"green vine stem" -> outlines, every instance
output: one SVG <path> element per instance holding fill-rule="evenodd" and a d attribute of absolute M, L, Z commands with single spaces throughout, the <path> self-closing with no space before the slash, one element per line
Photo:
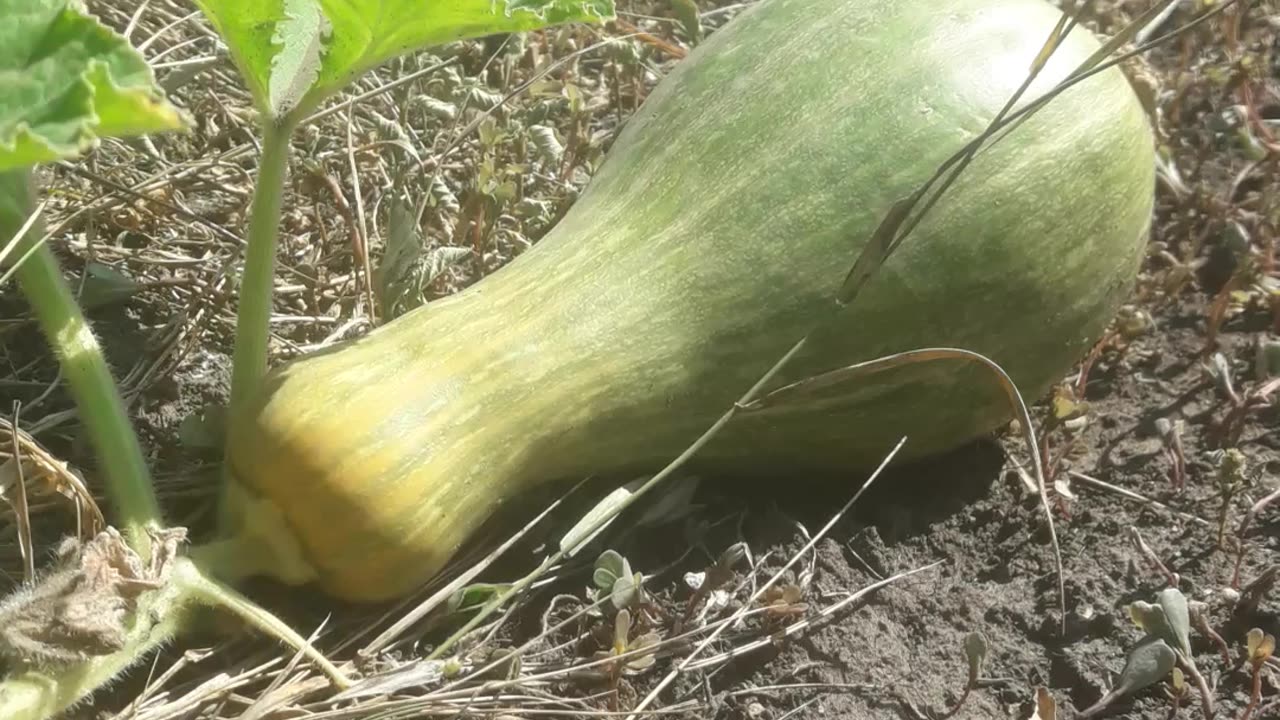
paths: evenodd
<path fill-rule="evenodd" d="M 263 124 L 262 150 L 251 206 L 242 280 L 239 289 L 239 303 L 233 360 L 229 418 L 239 417 L 241 409 L 255 394 L 266 371 L 278 231 L 289 158 L 290 137 L 296 122 L 288 117 L 278 120 L 266 120 Z"/>
<path fill-rule="evenodd" d="M 152 486 L 149 469 L 119 390 L 99 344 L 52 250 L 44 242 L 17 267 L 16 277 L 50 345 L 56 353 L 105 478 L 108 497 L 130 546 L 143 557 L 149 555 L 150 539 L 145 529 L 161 527 L 162 517 Z M 6 207 L 0 210 L 0 238 L 7 240 L 17 234 L 33 209 L 37 189 L 29 171 L 0 172 L 0 195 L 6 196 Z M 39 242 L 44 234 L 44 222 L 37 218 L 20 244 L 20 252 L 31 242 Z"/>

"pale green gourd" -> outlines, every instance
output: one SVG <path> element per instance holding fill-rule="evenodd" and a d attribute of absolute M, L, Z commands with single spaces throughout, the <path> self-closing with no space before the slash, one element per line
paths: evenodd
<path fill-rule="evenodd" d="M 685 448 L 826 311 L 856 255 L 887 210 L 983 129 L 1021 82 L 1061 13 L 1044 0 L 765 0 L 715 33 L 674 69 L 629 122 L 584 194 L 547 236 L 511 264 L 465 291 L 417 310 L 354 342 L 277 368 L 250 415 L 232 419 L 229 450 L 236 498 L 256 496 L 281 514 L 259 533 L 295 543 L 313 574 L 325 591 L 354 601 L 378 601 L 406 593 L 437 572 L 493 511 L 541 483 L 656 469 Z M 952 346 L 984 353 L 1004 366 L 1025 394 L 1034 398 L 1061 378 L 1097 338 L 1130 291 L 1144 250 L 1154 191 L 1152 138 L 1146 116 L 1122 72 L 1113 68 L 1068 91 L 980 157 L 832 328 L 818 336 L 784 374 L 786 381 L 913 347 Z M 866 468 L 908 434 L 903 458 L 945 450 L 993 430 L 1009 419 L 1009 407 L 990 377 L 971 367 L 942 363 L 901 370 L 837 390 L 817 402 L 739 418 L 696 461 L 722 471 L 768 472 L 797 488 L 810 471 Z M 1038 97 L 1100 47 L 1085 29 L 1076 28 L 1026 97 Z"/>

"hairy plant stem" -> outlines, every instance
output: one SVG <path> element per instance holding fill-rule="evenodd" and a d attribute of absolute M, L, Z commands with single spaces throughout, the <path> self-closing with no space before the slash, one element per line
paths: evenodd
<path fill-rule="evenodd" d="M 119 390 L 102 351 L 52 250 L 43 243 L 17 267 L 16 277 L 48 341 L 55 352 L 105 478 L 108 496 L 129 545 L 142 556 L 149 555 L 150 539 L 145 529 L 161 527 L 161 513 L 153 490 L 149 469 Z M 28 170 L 0 174 L 0 192 L 8 201 L 0 214 L 0 237 L 9 238 L 19 231 L 34 206 L 36 187 Z M 30 227 L 19 249 L 44 237 L 44 223 L 38 218 Z"/>
<path fill-rule="evenodd" d="M 0 718 L 7 720 L 46 720 L 80 702 L 142 661 L 156 648 L 190 631 L 194 614 L 199 606 L 215 607 L 231 612 L 259 631 L 298 652 L 313 663 L 341 690 L 350 687 L 352 681 L 288 625 L 237 592 L 209 577 L 205 571 L 188 558 L 174 559 L 169 582 L 159 589 L 140 597 L 124 646 L 116 652 L 58 668 L 30 668 L 13 673 L 0 684 Z"/>
<path fill-rule="evenodd" d="M 239 288 L 239 305 L 235 339 L 230 396 L 230 418 L 239 417 L 240 411 L 255 394 L 266 371 L 278 230 L 285 184 L 287 176 L 291 134 L 296 122 L 289 118 L 274 120 L 269 119 L 263 122 L 262 150 L 251 206 L 242 277 Z"/>
<path fill-rule="evenodd" d="M 147 657 L 149 653 L 183 632 L 189 621 L 191 609 L 178 588 L 167 586 L 163 589 L 148 594 L 140 600 L 125 646 L 117 652 L 58 669 L 29 669 L 11 674 L 0 685 L 0 716 L 6 720 L 45 720 L 77 704 Z"/>

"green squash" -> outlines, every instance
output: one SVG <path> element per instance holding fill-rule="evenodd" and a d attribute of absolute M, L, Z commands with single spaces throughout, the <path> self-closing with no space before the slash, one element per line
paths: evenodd
<path fill-rule="evenodd" d="M 256 406 L 230 426 L 228 516 L 265 542 L 256 569 L 292 581 L 315 580 L 330 594 L 353 601 L 379 601 L 405 594 L 436 574 L 494 511 L 540 484 L 655 470 L 688 446 L 827 311 L 854 259 L 893 202 L 910 194 L 942 161 L 979 134 L 1020 84 L 1060 14 L 1045 0 L 764 0 L 718 31 L 675 67 L 627 124 L 584 194 L 549 234 L 515 261 L 467 290 L 409 313 L 363 338 L 276 368 Z M 1153 138 L 1144 112 L 1122 72 L 1113 68 L 1074 87 L 982 154 L 840 318 L 811 342 L 780 379 L 786 382 L 898 351 L 931 346 L 968 348 L 997 360 L 1031 399 L 1047 391 L 1088 350 L 1130 292 L 1145 248 L 1154 191 Z M 813 472 L 867 469 L 907 434 L 903 459 L 945 451 L 994 430 L 1011 417 L 1006 401 L 991 377 L 971 366 L 943 362 L 913 366 L 833 389 L 812 401 L 739 417 L 695 460 L 699 467 L 801 480 Z M 1097 39 L 1077 27 L 1025 98 L 1038 97 L 1100 47 Z"/>

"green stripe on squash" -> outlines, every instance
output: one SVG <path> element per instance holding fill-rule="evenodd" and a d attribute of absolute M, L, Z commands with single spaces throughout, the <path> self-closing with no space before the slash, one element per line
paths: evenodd
<path fill-rule="evenodd" d="M 353 342 L 277 368 L 252 413 L 231 425 L 229 458 L 236 483 L 282 510 L 281 536 L 295 539 L 325 591 L 351 601 L 379 601 L 407 593 L 438 572 L 493 511 L 535 485 L 596 474 L 653 470 L 682 451 L 822 315 L 858 252 L 891 204 L 914 190 L 943 160 L 978 135 L 1020 84 L 1060 13 L 1042 0 L 765 0 L 711 36 L 667 77 L 629 122 L 586 191 L 550 234 L 512 263 L 467 290 L 417 310 Z M 902 350 L 949 345 L 981 352 L 1002 364 L 1027 396 L 1043 394 L 1088 349 L 1130 291 L 1144 250 L 1154 191 L 1152 136 L 1144 112 L 1122 73 L 1114 68 L 1069 90 L 979 158 L 829 331 L 817 336 L 781 379 L 788 381 Z M 944 451 L 991 431 L 1011 417 L 999 388 L 977 369 L 941 362 L 906 368 L 841 388 L 811 403 L 737 418 L 697 460 L 705 467 L 799 478 L 814 470 L 856 470 L 874 463 L 905 433 L 904 459 Z M 1100 46 L 1077 27 L 1026 97 L 1038 97 Z"/>

